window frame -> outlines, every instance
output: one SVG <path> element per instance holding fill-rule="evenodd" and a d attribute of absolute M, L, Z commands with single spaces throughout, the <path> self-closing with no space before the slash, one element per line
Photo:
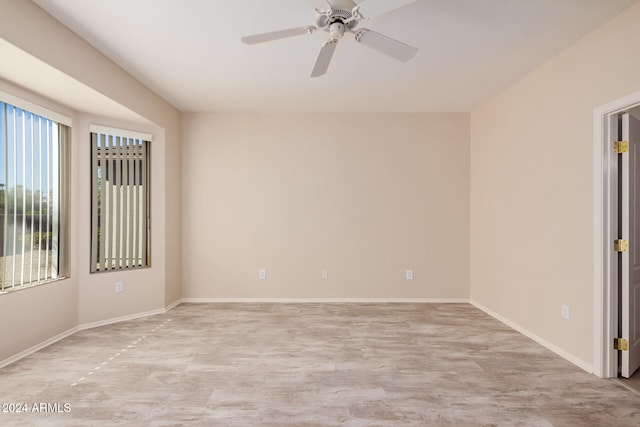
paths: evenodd
<path fill-rule="evenodd" d="M 90 274 L 128 271 L 150 268 L 152 264 L 151 253 L 151 159 L 152 134 L 136 131 L 95 124 L 90 124 L 89 131 L 91 148 L 90 152 L 91 168 L 90 176 L 91 180 L 90 191 L 91 206 L 90 237 Z M 130 252 L 128 256 L 122 256 L 126 251 L 127 244 L 123 240 L 121 248 L 118 239 L 124 240 L 124 234 L 133 230 L 121 230 L 120 225 L 116 226 L 116 249 L 106 246 L 99 236 L 102 231 L 100 221 L 108 222 L 98 206 L 98 188 L 97 165 L 99 161 L 96 150 L 102 136 L 109 138 L 113 138 L 112 142 L 128 140 L 141 142 L 145 147 L 142 151 L 144 166 L 142 170 L 142 179 L 140 183 L 144 204 L 144 214 L 140 217 L 145 225 L 137 229 L 143 230 L 143 234 L 140 238 L 139 242 L 145 241 L 140 256 L 141 264 L 126 265 L 126 259 L 133 259 Z M 121 163 L 116 169 L 122 168 L 121 181 L 113 186 L 121 185 L 124 189 L 124 177 L 125 163 Z M 126 221 L 110 212 L 108 221 L 118 220 L 119 224 Z M 109 262 L 100 255 L 101 251 L 112 254 Z M 106 189 L 104 185 L 100 185 L 101 192 Z M 122 189 L 114 191 L 118 194 Z M 116 181 L 119 175 L 116 171 Z M 112 256 L 114 249 L 116 256 Z M 130 235 L 128 239 L 135 238 Z M 114 198 L 114 203 L 119 203 Z M 125 258 L 124 262 L 119 258 Z"/>
<path fill-rule="evenodd" d="M 7 92 L 0 90 L 0 102 L 37 116 L 50 120 L 58 125 L 58 149 L 57 175 L 54 179 L 58 184 L 57 224 L 53 223 L 57 229 L 57 248 L 55 253 L 57 257 L 57 271 L 55 277 L 18 284 L 13 283 L 7 287 L 0 283 L 0 295 L 14 292 L 54 283 L 70 278 L 70 271 L 68 263 L 68 256 L 70 248 L 69 239 L 69 222 L 68 224 L 70 201 L 70 146 L 72 142 L 72 119 L 65 115 Z M 4 240 L 0 243 L 4 245 Z"/>

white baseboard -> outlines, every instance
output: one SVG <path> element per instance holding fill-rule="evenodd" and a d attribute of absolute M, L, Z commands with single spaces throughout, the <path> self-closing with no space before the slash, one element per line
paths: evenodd
<path fill-rule="evenodd" d="M 531 332 L 519 325 L 507 319 L 481 304 L 471 300 L 470 304 L 503 323 L 509 327 L 517 331 L 570 362 L 584 370 L 590 373 L 594 374 L 594 366 L 580 359 L 560 348 Z"/>
<path fill-rule="evenodd" d="M 162 314 L 166 313 L 166 309 L 158 309 L 150 311 L 132 314 L 93 322 L 82 324 L 78 326 L 79 330 L 84 330 L 99 327 L 121 322 L 147 317 L 155 315 Z"/>
<path fill-rule="evenodd" d="M 166 307 L 165 308 L 165 313 L 170 311 L 181 303 L 182 301 L 181 299 L 177 299 L 177 300 L 170 304 Z"/>
<path fill-rule="evenodd" d="M 174 308 L 181 303 L 180 298 L 163 309 L 158 309 L 145 312 L 98 321 L 79 325 L 57 335 L 31 347 L 19 353 L 4 360 L 0 361 L 0 368 L 4 367 L 36 352 L 79 331 L 135 319 L 166 313 Z"/>
<path fill-rule="evenodd" d="M 181 303 L 469 303 L 469 299 L 459 298 L 182 298 Z"/>
<path fill-rule="evenodd" d="M 78 328 L 80 330 L 84 330 L 97 327 L 104 326 L 116 323 L 147 317 L 166 313 L 174 308 L 182 302 L 180 299 L 179 299 L 164 308 L 123 316 L 108 319 L 79 325 Z"/>
<path fill-rule="evenodd" d="M 0 361 L 0 368 L 2 368 L 13 363 L 38 351 L 79 331 L 79 327 L 74 327 L 31 347 L 23 351 L 4 360 Z"/>

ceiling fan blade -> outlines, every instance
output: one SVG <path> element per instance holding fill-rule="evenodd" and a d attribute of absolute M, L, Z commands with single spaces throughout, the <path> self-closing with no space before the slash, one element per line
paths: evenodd
<path fill-rule="evenodd" d="M 366 29 L 362 29 L 357 32 L 355 37 L 356 41 L 402 62 L 406 62 L 414 57 L 418 49 L 394 39 L 388 37 L 382 34 Z"/>
<path fill-rule="evenodd" d="M 316 27 L 310 26 L 301 27 L 288 29 L 265 33 L 247 36 L 241 38 L 242 42 L 249 45 L 281 39 L 291 37 L 313 33 L 316 29 Z"/>
<path fill-rule="evenodd" d="M 362 18 L 367 19 L 382 15 L 399 8 L 420 0 L 364 0 L 359 2 L 356 8 L 357 12 Z"/>
<path fill-rule="evenodd" d="M 332 39 L 323 44 L 319 54 L 312 72 L 310 77 L 318 77 L 324 75 L 327 71 L 338 42 L 338 40 Z"/>

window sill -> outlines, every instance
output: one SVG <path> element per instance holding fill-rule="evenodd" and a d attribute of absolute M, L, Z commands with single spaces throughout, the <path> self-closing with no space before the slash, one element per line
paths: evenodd
<path fill-rule="evenodd" d="M 70 277 L 62 276 L 57 278 L 39 282 L 28 285 L 18 286 L 13 288 L 9 288 L 0 290 L 0 296 L 31 289 L 46 285 L 52 284 L 64 280 L 68 279 Z"/>

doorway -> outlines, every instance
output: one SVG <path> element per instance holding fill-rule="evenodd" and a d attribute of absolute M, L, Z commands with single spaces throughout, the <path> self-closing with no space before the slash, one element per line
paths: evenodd
<path fill-rule="evenodd" d="M 602 378 L 631 377 L 638 364 L 637 357 L 640 352 L 640 342 L 634 329 L 640 319 L 635 307 L 640 305 L 640 285 L 634 289 L 634 280 L 640 281 L 640 230 L 640 208 L 636 209 L 636 193 L 640 194 L 640 135 L 640 92 L 594 110 L 594 313 L 594 373 Z M 627 141 L 630 137 L 635 139 L 629 144 L 615 144 L 619 141 Z M 640 377 L 637 373 L 632 382 Z"/>
<path fill-rule="evenodd" d="M 640 366 L 640 318 L 637 314 L 640 307 L 640 212 L 638 206 L 640 202 L 640 189 L 640 108 L 637 107 L 617 114 L 618 130 L 618 141 L 615 146 L 618 159 L 618 235 L 618 256 L 618 331 L 615 346 L 618 353 L 618 374 L 623 378 L 631 378 Z"/>

